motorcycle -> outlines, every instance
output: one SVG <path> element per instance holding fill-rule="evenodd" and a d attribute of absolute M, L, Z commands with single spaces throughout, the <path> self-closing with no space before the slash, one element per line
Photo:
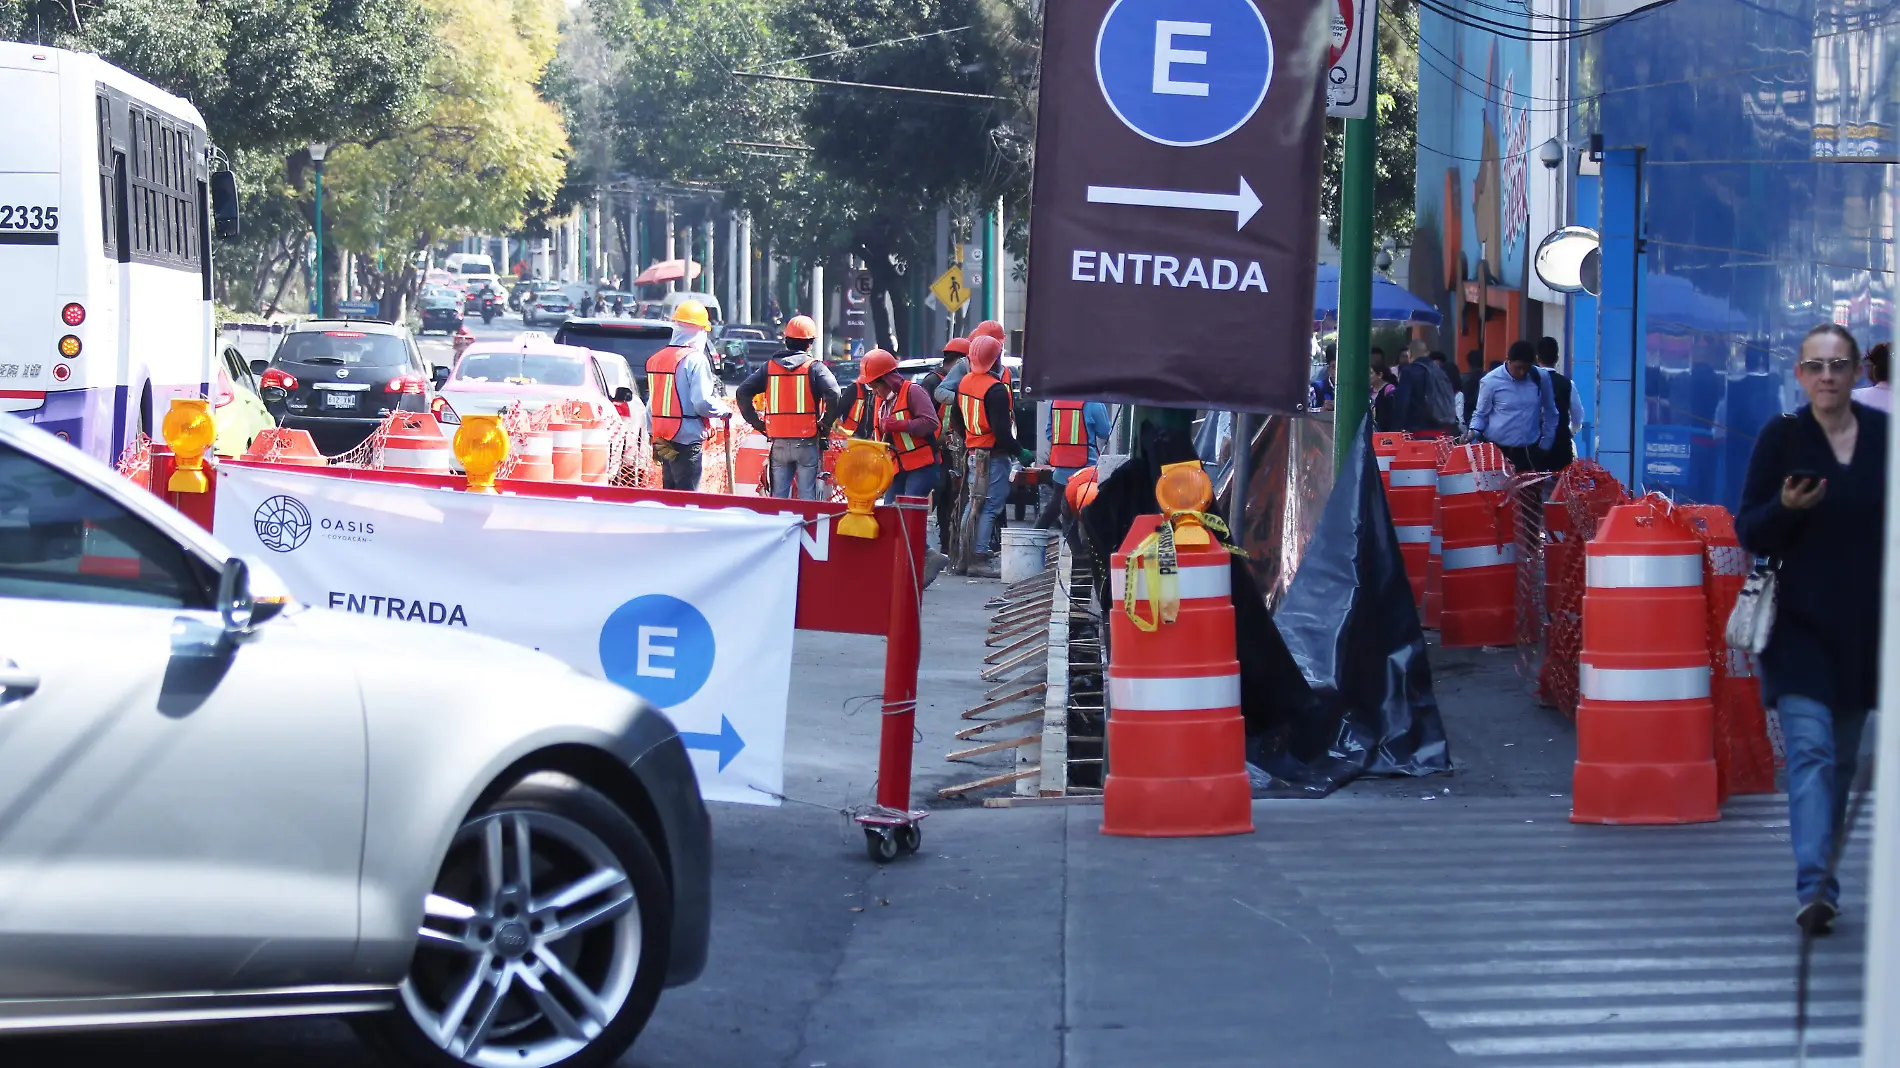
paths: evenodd
<path fill-rule="evenodd" d="M 499 312 L 499 299 L 491 292 L 483 296 L 481 307 L 481 314 L 484 324 L 490 324 Z"/>

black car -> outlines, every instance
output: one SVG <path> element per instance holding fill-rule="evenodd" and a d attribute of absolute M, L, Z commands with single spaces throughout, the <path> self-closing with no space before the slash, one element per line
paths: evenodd
<path fill-rule="evenodd" d="M 360 445 L 394 410 L 428 412 L 432 384 L 429 369 L 404 328 L 390 324 L 358 320 L 310 320 L 298 323 L 285 336 L 260 376 L 260 392 L 269 413 L 283 426 L 308 430 L 321 451 L 333 454 Z"/>
<path fill-rule="evenodd" d="M 646 361 L 652 354 L 669 344 L 673 330 L 672 324 L 665 320 L 570 318 L 554 334 L 554 343 L 582 347 L 605 353 L 612 352 L 625 360 L 644 397 L 646 390 Z"/>

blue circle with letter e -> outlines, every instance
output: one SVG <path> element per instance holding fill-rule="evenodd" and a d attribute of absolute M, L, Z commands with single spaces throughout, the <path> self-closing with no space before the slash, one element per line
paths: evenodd
<path fill-rule="evenodd" d="M 1148 140 L 1176 147 L 1202 146 L 1227 137 L 1248 121 L 1264 99 L 1272 77 L 1273 47 L 1269 28 L 1253 0 L 1116 0 L 1102 21 L 1095 52 L 1097 81 L 1107 103 L 1124 124 Z"/>
<path fill-rule="evenodd" d="M 599 639 L 599 655 L 606 677 L 662 708 L 678 705 L 693 697 L 709 678 L 715 658 L 716 646 L 713 630 L 704 615 L 688 602 L 671 596 L 655 594 L 638 597 L 615 608 L 602 626 Z"/>

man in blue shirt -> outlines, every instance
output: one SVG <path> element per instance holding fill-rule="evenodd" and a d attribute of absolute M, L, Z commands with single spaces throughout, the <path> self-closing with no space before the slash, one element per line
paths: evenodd
<path fill-rule="evenodd" d="M 1324 369 L 1309 384 L 1308 411 L 1327 411 L 1333 409 L 1336 396 L 1336 378 L 1337 358 L 1335 353 L 1329 349 Z"/>
<path fill-rule="evenodd" d="M 1519 472 L 1546 469 L 1545 456 L 1556 438 L 1558 419 L 1551 384 L 1535 365 L 1535 345 L 1523 340 L 1512 343 L 1505 363 L 1486 374 L 1480 382 L 1476 408 L 1469 421 L 1471 439 L 1495 443 Z"/>

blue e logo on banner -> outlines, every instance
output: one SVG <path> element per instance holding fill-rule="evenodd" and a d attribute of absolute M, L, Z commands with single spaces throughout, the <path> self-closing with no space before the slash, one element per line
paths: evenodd
<path fill-rule="evenodd" d="M 694 696 L 704 686 L 712 671 L 717 648 L 712 628 L 703 614 L 691 604 L 671 596 L 656 594 L 639 597 L 615 608 L 601 628 L 598 653 L 607 678 L 663 708 L 679 705 Z"/>
<path fill-rule="evenodd" d="M 1252 0 L 1116 0 L 1103 20 L 1096 44 L 1095 69 L 1103 96 L 1121 121 L 1141 136 L 1164 145 L 1188 147 L 1213 143 L 1236 131 L 1252 117 L 1267 93 L 1273 69 L 1273 47 L 1266 21 Z"/>

